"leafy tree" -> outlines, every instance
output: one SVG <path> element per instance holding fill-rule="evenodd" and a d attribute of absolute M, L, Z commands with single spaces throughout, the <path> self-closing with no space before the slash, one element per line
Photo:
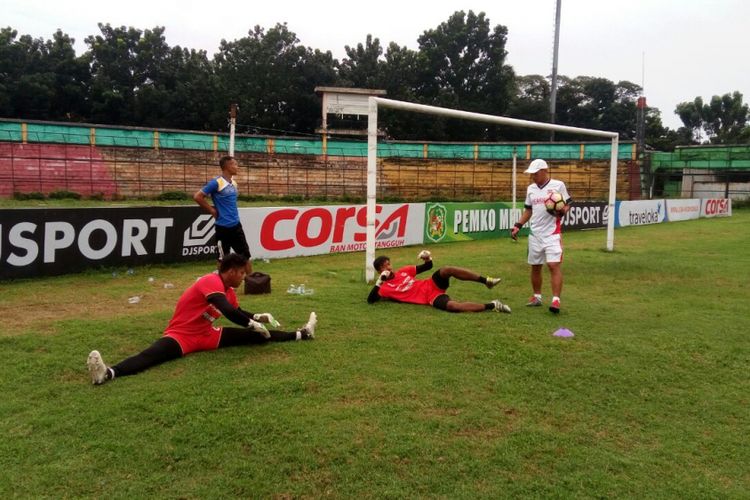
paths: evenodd
<path fill-rule="evenodd" d="M 330 85 L 336 78 L 334 61 L 330 52 L 322 52 L 301 46 L 295 34 L 289 30 L 285 24 L 278 24 L 267 31 L 257 26 L 241 39 L 229 42 L 222 39 L 219 52 L 215 55 L 214 62 L 216 73 L 219 79 L 220 99 L 227 109 L 231 102 L 239 103 L 241 113 L 241 122 L 253 126 L 252 131 L 277 133 L 281 131 L 310 132 L 314 130 L 320 113 L 320 104 L 312 89 L 318 85 Z"/>
<path fill-rule="evenodd" d="M 506 55 L 507 27 L 499 25 L 490 30 L 489 20 L 483 12 L 476 14 L 470 10 L 467 15 L 464 11 L 455 12 L 450 18 L 435 29 L 425 31 L 418 39 L 419 47 L 420 79 L 416 94 L 421 102 L 434 105 L 499 115 L 505 114 L 512 96 L 514 73 L 512 67 L 505 64 Z M 492 138 L 496 133 L 484 124 L 455 120 L 448 121 L 432 119 L 430 123 L 434 139 L 462 140 Z"/>
<path fill-rule="evenodd" d="M 18 32 L 9 27 L 0 29 L 0 115 L 12 117 L 21 117 L 29 119 L 69 119 L 77 117 L 85 112 L 88 72 L 85 60 L 76 57 L 73 47 L 74 40 L 59 30 L 53 36 L 51 41 L 24 35 L 17 39 Z"/>
<path fill-rule="evenodd" d="M 750 143 L 750 128 L 747 123 L 750 118 L 750 111 L 748 105 L 743 103 L 743 96 L 739 91 L 720 96 L 714 95 L 709 103 L 704 103 L 701 97 L 697 97 L 691 102 L 684 102 L 677 105 L 675 111 L 687 129 L 691 131 L 693 140 L 700 143 L 705 139 L 709 142 L 715 144 L 725 144 Z"/>
<path fill-rule="evenodd" d="M 143 72 L 139 72 L 136 63 L 139 44 L 143 31 L 132 27 L 113 27 L 108 24 L 98 23 L 102 35 L 88 36 L 84 41 L 89 47 L 88 53 L 91 63 L 92 82 L 91 87 L 91 120 L 100 123 L 111 123 L 127 125 L 139 125 L 135 115 L 135 92 L 142 82 L 139 78 Z"/>
<path fill-rule="evenodd" d="M 345 46 L 345 50 L 347 57 L 342 60 L 339 69 L 340 85 L 362 88 L 381 88 L 383 85 L 383 73 L 384 67 L 387 63 L 382 59 L 383 51 L 378 38 L 373 39 L 372 35 L 368 34 L 364 45 L 360 43 L 355 47 Z"/>

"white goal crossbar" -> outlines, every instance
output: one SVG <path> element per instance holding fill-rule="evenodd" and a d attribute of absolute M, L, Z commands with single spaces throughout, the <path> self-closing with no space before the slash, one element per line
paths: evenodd
<path fill-rule="evenodd" d="M 382 107 L 420 113 L 496 124 L 573 133 L 610 138 L 612 142 L 610 160 L 610 174 L 606 249 L 611 252 L 614 248 L 614 225 L 618 151 L 619 147 L 619 134 L 614 132 L 566 126 L 477 113 L 375 97 L 368 97 L 368 150 L 367 173 L 367 214 L 365 272 L 367 282 L 374 280 L 374 270 L 372 263 L 375 257 L 375 238 L 377 151 L 378 108 Z"/>

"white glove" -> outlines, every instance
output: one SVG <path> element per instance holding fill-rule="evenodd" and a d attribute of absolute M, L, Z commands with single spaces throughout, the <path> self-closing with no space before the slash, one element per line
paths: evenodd
<path fill-rule="evenodd" d="M 381 287 L 382 283 L 388 279 L 391 273 L 387 270 L 383 270 L 377 280 L 375 285 L 379 287 L 380 285 Z"/>
<path fill-rule="evenodd" d="M 431 252 L 427 250 L 423 250 L 418 254 L 418 258 L 424 260 L 424 261 L 431 260 Z"/>
<path fill-rule="evenodd" d="M 262 334 L 266 339 L 270 339 L 270 333 L 263 324 L 258 322 L 254 320 L 250 320 L 247 327 Z"/>
<path fill-rule="evenodd" d="M 280 326 L 280 323 L 273 317 L 271 313 L 257 313 L 253 315 L 252 319 L 259 322 L 264 323 L 269 323 L 272 327 L 276 328 Z"/>

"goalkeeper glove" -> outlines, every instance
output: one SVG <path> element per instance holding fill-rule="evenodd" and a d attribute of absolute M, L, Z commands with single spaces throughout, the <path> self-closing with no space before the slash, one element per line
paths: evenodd
<path fill-rule="evenodd" d="M 249 328 L 262 334 L 266 339 L 270 339 L 270 333 L 263 324 L 254 320 L 249 320 L 248 327 Z"/>
<path fill-rule="evenodd" d="M 264 323 L 269 323 L 272 327 L 276 328 L 280 326 L 280 323 L 273 317 L 271 313 L 257 313 L 253 315 L 252 319 L 259 322 Z"/>
<path fill-rule="evenodd" d="M 431 260 L 431 252 L 427 250 L 423 250 L 418 254 L 418 258 L 424 260 L 424 261 Z"/>
<path fill-rule="evenodd" d="M 390 271 L 386 270 L 382 271 L 377 280 L 375 286 L 376 286 L 380 287 L 384 281 L 386 281 L 390 275 Z"/>

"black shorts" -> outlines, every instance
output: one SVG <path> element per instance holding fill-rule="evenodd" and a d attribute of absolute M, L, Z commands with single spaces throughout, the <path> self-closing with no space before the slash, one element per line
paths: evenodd
<path fill-rule="evenodd" d="M 439 269 L 433 273 L 432 278 L 433 281 L 437 287 L 443 290 L 447 290 L 450 284 L 449 282 L 449 278 L 444 278 L 440 275 L 440 271 Z"/>
<path fill-rule="evenodd" d="M 432 280 L 437 287 L 443 290 L 447 290 L 450 284 L 449 282 L 449 278 L 443 278 L 438 270 L 434 272 L 432 276 Z M 434 307 L 441 310 L 447 310 L 447 303 L 452 299 L 446 294 L 442 294 L 437 297 L 433 300 L 432 305 Z"/>
<path fill-rule="evenodd" d="M 240 223 L 232 227 L 224 227 L 215 225 L 217 243 L 218 259 L 221 260 L 224 255 L 228 254 L 232 250 L 236 253 L 245 257 L 249 260 L 251 257 L 250 251 L 246 239 L 244 231 Z"/>
<path fill-rule="evenodd" d="M 451 300 L 449 296 L 447 294 L 443 294 L 438 296 L 433 300 L 432 306 L 435 308 L 442 310 L 447 310 L 447 303 Z"/>

